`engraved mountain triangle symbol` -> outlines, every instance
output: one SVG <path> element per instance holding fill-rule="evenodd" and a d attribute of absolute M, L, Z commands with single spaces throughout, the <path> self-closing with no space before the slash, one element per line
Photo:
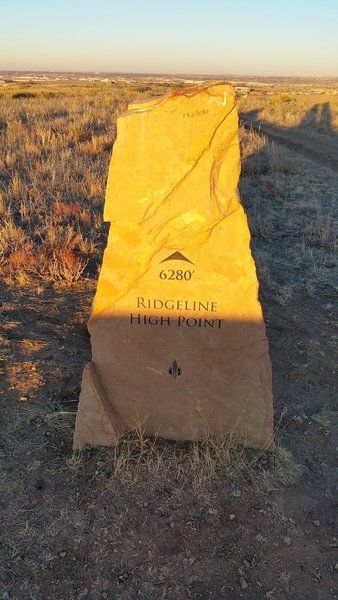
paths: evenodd
<path fill-rule="evenodd" d="M 161 263 L 168 261 L 174 260 L 178 260 L 188 262 L 192 264 L 194 264 L 192 261 L 187 258 L 182 254 L 178 251 L 176 251 L 168 257 L 162 260 Z"/>

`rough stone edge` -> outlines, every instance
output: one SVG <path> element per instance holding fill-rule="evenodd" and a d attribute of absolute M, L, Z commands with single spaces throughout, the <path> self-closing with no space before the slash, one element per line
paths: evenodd
<path fill-rule="evenodd" d="M 99 445 L 106 446 L 114 446 L 118 443 L 119 437 L 122 433 L 123 429 L 118 416 L 107 399 L 96 372 L 95 367 L 93 362 L 89 362 L 84 369 L 82 380 L 81 391 L 76 419 L 73 443 L 73 450 L 81 449 L 87 446 L 94 447 Z"/>

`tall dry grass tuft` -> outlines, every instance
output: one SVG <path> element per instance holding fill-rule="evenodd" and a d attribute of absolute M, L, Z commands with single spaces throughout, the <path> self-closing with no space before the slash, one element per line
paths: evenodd
<path fill-rule="evenodd" d="M 305 242 L 308 246 L 318 248 L 326 248 L 335 251 L 338 246 L 338 224 L 332 215 L 325 214 L 327 215 L 318 215 L 316 219 L 312 220 L 305 225 L 304 232 L 304 236 Z"/>
<path fill-rule="evenodd" d="M 4 151 L 0 157 L 0 212 L 1 216 L 0 271 L 8 284 L 40 285 L 44 283 L 66 286 L 79 282 L 96 271 L 93 264 L 98 266 L 105 239 L 102 217 L 105 186 L 111 151 L 116 135 L 116 117 L 126 108 L 129 101 L 140 95 L 139 86 L 123 84 L 64 84 L 56 85 L 35 85 L 33 95 L 25 84 L 13 84 L 4 88 L 0 113 L 0 138 Z M 169 85 L 151 87 L 147 93 L 162 94 L 169 89 Z M 87 270 L 88 260 L 92 263 L 91 270 Z"/>
<path fill-rule="evenodd" d="M 235 436 L 223 434 L 217 435 L 208 434 L 201 440 L 193 442 L 172 442 L 158 438 L 149 438 L 145 436 L 142 428 L 138 426 L 123 436 L 114 450 L 113 458 L 110 456 L 103 466 L 111 468 L 112 482 L 118 482 L 131 486 L 142 480 L 158 478 L 170 481 L 177 493 L 189 490 L 197 494 L 207 493 L 212 487 L 223 482 L 246 483 L 261 489 L 271 490 L 296 483 L 301 473 L 301 467 L 294 462 L 290 454 L 278 445 L 273 452 L 246 448 L 238 442 Z M 75 451 L 69 461 L 69 469 L 76 470 L 86 463 L 86 450 L 82 451 Z"/>

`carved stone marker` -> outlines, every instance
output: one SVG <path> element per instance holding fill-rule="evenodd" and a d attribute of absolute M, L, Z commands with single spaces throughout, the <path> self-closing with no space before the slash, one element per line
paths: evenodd
<path fill-rule="evenodd" d="M 230 432 L 246 444 L 255 447 L 272 447 L 272 410 L 271 369 L 261 307 L 257 298 L 258 283 L 249 245 L 250 239 L 246 216 L 239 201 L 237 189 L 240 167 L 237 110 L 233 87 L 227 84 L 213 84 L 184 89 L 146 103 L 134 104 L 118 119 L 117 136 L 109 172 L 104 217 L 111 225 L 89 324 L 92 347 L 92 361 L 84 370 L 73 448 L 116 444 L 120 434 L 136 426 L 141 427 L 146 434 L 181 440 L 198 439 L 210 433 Z"/>

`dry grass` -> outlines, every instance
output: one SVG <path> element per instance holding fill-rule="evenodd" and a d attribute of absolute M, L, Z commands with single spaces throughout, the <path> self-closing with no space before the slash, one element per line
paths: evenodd
<path fill-rule="evenodd" d="M 1 100 L 0 131 L 3 154 L 0 159 L 1 273 L 4 280 L 0 361 L 4 374 L 0 381 L 4 399 L 1 424 L 1 497 L 0 574 L 3 590 L 19 600 L 129 598 L 255 598 L 311 597 L 319 591 L 326 599 L 334 587 L 330 561 L 336 542 L 329 519 L 334 515 L 334 451 L 336 444 L 334 390 L 336 337 L 334 310 L 336 272 L 336 215 L 338 179 L 333 173 L 273 144 L 255 132 L 240 131 L 243 162 L 240 192 L 249 219 L 274 372 L 277 447 L 273 453 L 244 449 L 234 438 L 209 436 L 197 443 L 177 443 L 145 437 L 140 427 L 122 438 L 118 448 L 100 448 L 72 454 L 75 409 L 83 367 L 89 356 L 89 342 L 77 330 L 87 321 L 106 234 L 101 224 L 105 182 L 118 111 L 137 93 L 136 86 L 85 86 L 74 84 L 67 86 L 6 86 Z M 312 525 L 319 518 L 320 528 Z"/>
<path fill-rule="evenodd" d="M 112 147 L 116 133 L 116 117 L 135 96 L 164 93 L 169 85 L 157 86 L 90 84 L 74 84 L 29 86 L 11 85 L 3 88 L 0 115 L 0 136 L 4 151 L 0 159 L 0 271 L 5 283 L 24 286 L 31 285 L 39 287 L 48 284 L 68 287 L 96 275 L 105 241 L 105 232 L 102 222 L 102 212 L 107 171 Z M 315 254 L 317 250 L 324 247 L 334 250 L 336 243 L 336 226 L 331 216 L 319 211 L 318 197 L 314 190 L 312 197 L 294 193 L 299 187 L 299 173 L 293 160 L 256 132 L 241 130 L 243 164 L 242 187 L 250 186 L 257 176 L 262 177 L 263 195 L 269 197 L 269 210 L 261 210 L 262 197 L 252 203 L 251 225 L 253 237 L 270 239 L 273 232 L 272 213 L 292 211 L 293 229 L 297 224 L 296 211 L 311 214 L 311 220 L 306 222 L 302 237 L 304 241 L 302 252 L 309 264 L 321 265 L 323 260 Z M 295 107 L 295 114 L 304 116 L 314 103 L 313 97 L 283 95 L 260 97 L 250 96 L 240 99 L 240 110 L 248 110 L 259 100 L 261 110 L 273 110 Z M 333 97 L 330 108 L 334 128 L 337 100 Z M 326 95 L 315 99 L 324 106 Z M 291 191 L 285 196 L 287 187 Z"/>
<path fill-rule="evenodd" d="M 335 251 L 338 245 L 338 226 L 337 222 L 332 215 L 321 215 L 319 214 L 316 219 L 306 224 L 304 232 L 305 243 L 311 247 L 320 248 L 326 248 Z"/>
<path fill-rule="evenodd" d="M 239 105 L 241 113 L 256 112 L 259 120 L 265 121 L 282 127 L 303 129 L 316 133 L 327 135 L 336 135 L 338 132 L 338 97 L 336 93 L 332 93 L 323 90 L 322 94 L 305 93 L 297 92 L 291 89 L 288 93 L 274 93 L 265 96 L 253 94 L 240 98 Z"/>
<path fill-rule="evenodd" d="M 96 269 L 104 236 L 102 226 L 102 211 L 108 165 L 116 133 L 116 117 L 134 97 L 142 95 L 138 86 L 74 85 L 46 88 L 34 85 L 34 93 L 19 85 L 5 87 L 0 110 L 0 142 L 4 150 L 0 158 L 0 213 L 1 217 L 0 246 L 1 273 L 7 283 L 20 285 L 48 283 L 70 286 L 92 273 Z M 153 86 L 149 93 L 164 93 L 169 86 Z"/>
<path fill-rule="evenodd" d="M 34 92 L 8 87 L 2 105 L 0 134 L 6 145 L 0 164 L 0 210 L 2 218 L 0 236 L 1 273 L 7 284 L 38 286 L 49 284 L 65 286 L 80 284 L 85 278 L 96 275 L 105 241 L 102 217 L 105 182 L 110 155 L 116 132 L 116 117 L 141 90 L 135 86 L 73 86 L 46 88 L 36 85 Z M 260 133 L 240 128 L 242 160 L 241 195 L 248 213 L 254 252 L 261 284 L 278 304 L 286 307 L 301 284 L 313 295 L 323 282 L 333 285 L 332 254 L 336 250 L 337 238 L 336 222 L 330 212 L 324 213 L 319 196 L 330 193 L 331 189 L 313 188 L 313 195 L 309 196 L 313 178 L 310 168 L 302 172 L 302 185 L 298 180 L 305 163 L 273 145 Z M 174 478 L 187 471 L 193 474 L 190 484 L 198 486 L 209 483 L 216 477 L 246 472 L 260 463 L 259 453 L 251 464 L 244 451 L 231 438 L 216 439 L 209 437 L 200 443 L 184 447 L 159 443 L 147 439 L 142 442 L 140 430 L 137 435 L 132 434 L 121 442 L 114 455 L 114 474 L 131 481 L 146 471 L 153 473 L 168 470 L 173 452 L 178 470 Z M 275 237 L 282 218 L 285 228 L 293 231 L 298 243 L 283 249 L 283 262 L 287 258 L 287 268 L 282 268 L 279 258 L 266 253 L 263 246 Z M 303 111 L 303 99 L 280 96 L 260 99 L 263 105 L 278 107 L 296 101 Z M 275 454 L 277 466 L 287 462 L 286 455 L 280 450 Z M 163 93 L 169 86 L 146 89 L 145 95 Z M 253 101 L 251 97 L 241 99 L 242 107 Z M 76 465 L 79 458 L 73 458 L 71 464 Z M 258 176 L 261 183 L 258 190 L 256 184 Z"/>
<path fill-rule="evenodd" d="M 323 285 L 331 287 L 334 291 L 337 274 L 336 250 L 337 246 L 337 219 L 336 215 L 337 187 L 337 176 L 318 167 L 321 175 L 314 174 L 312 163 L 284 148 L 269 142 L 266 137 L 254 131 L 241 128 L 242 170 L 240 185 L 241 198 L 247 212 L 252 239 L 252 247 L 260 280 L 266 294 L 283 306 L 287 306 L 294 297 L 303 289 L 312 296 L 319 293 Z M 272 252 L 265 249 L 268 242 L 277 250 Z M 258 177 L 260 181 L 259 189 L 256 184 Z M 294 241 L 290 243 L 290 235 Z"/>
<path fill-rule="evenodd" d="M 176 496 L 189 491 L 199 497 L 206 496 L 217 486 L 227 484 L 247 486 L 258 491 L 269 491 L 294 484 L 300 477 L 301 467 L 295 463 L 290 453 L 277 444 L 273 452 L 246 448 L 230 435 L 207 435 L 204 439 L 194 442 L 172 442 L 159 438 L 147 438 L 139 426 L 123 436 L 115 448 L 106 450 L 93 475 L 94 479 L 102 472 L 109 472 L 109 481 L 112 486 L 121 485 L 128 488 L 142 484 L 142 482 L 159 480 L 172 486 L 172 493 Z M 31 406 L 25 403 L 20 409 L 18 417 L 9 423 L 3 455 L 4 459 L 2 466 L 4 477 L 1 486 L 2 493 L 7 495 L 16 483 L 21 466 L 17 463 L 15 470 L 8 469 L 8 462 L 13 465 L 17 462 L 17 456 L 21 451 L 17 440 L 27 440 L 27 432 L 33 433 L 30 440 L 31 470 L 36 470 L 36 466 L 48 460 L 48 471 L 62 471 L 66 469 L 75 477 L 88 468 L 88 463 L 93 453 L 92 449 L 70 452 L 74 423 L 74 412 L 62 408 L 46 401 L 45 406 L 39 405 Z"/>
<path fill-rule="evenodd" d="M 180 494 L 189 490 L 198 496 L 207 494 L 216 486 L 231 482 L 238 485 L 249 485 L 255 489 L 269 491 L 294 484 L 300 477 L 301 467 L 295 463 L 290 453 L 277 444 L 272 452 L 263 449 L 257 450 L 246 448 L 236 440 L 235 436 L 223 434 L 217 435 L 210 434 L 201 440 L 193 442 L 172 442 L 158 438 L 147 438 L 139 427 L 138 427 L 123 436 L 111 455 L 100 466 L 105 469 L 109 466 L 111 470 L 111 481 L 114 486 L 117 482 L 128 487 L 136 485 L 143 481 L 158 479 L 169 482 L 174 486 L 174 494 Z M 68 462 L 69 469 L 74 473 L 86 466 L 87 450 L 74 451 Z"/>

